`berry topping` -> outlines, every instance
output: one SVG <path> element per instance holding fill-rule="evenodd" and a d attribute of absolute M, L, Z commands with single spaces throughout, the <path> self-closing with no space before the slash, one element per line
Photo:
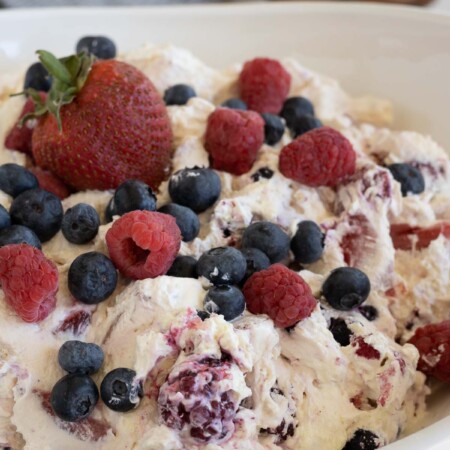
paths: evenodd
<path fill-rule="evenodd" d="M 167 106 L 176 105 L 183 105 L 187 104 L 190 99 L 197 96 L 196 92 L 191 86 L 184 84 L 179 84 L 172 86 L 165 90 L 164 95 L 164 101 Z"/>
<path fill-rule="evenodd" d="M 174 217 L 179 228 L 180 229 L 183 241 L 189 242 L 196 238 L 199 232 L 200 228 L 200 222 L 198 216 L 190 208 L 172 203 L 163 206 L 158 210 L 159 212 L 170 215 Z"/>
<path fill-rule="evenodd" d="M 142 383 L 136 380 L 136 371 L 126 368 L 116 368 L 108 373 L 104 378 L 101 384 L 100 393 L 102 400 L 109 409 L 120 412 L 126 412 L 136 408 L 139 404 L 140 400 L 143 396 L 143 390 Z"/>
<path fill-rule="evenodd" d="M 169 193 L 172 200 L 176 203 L 183 206 L 187 206 L 197 213 L 202 212 L 214 204 L 220 195 L 221 189 L 221 182 L 217 173 L 213 170 L 206 168 L 193 167 L 195 168 L 187 168 L 177 171 L 171 176 L 169 184 Z"/>
<path fill-rule="evenodd" d="M 432 376 L 441 381 L 450 383 L 450 320 L 439 323 L 427 325 L 416 330 L 414 335 L 408 342 L 412 344 L 419 350 L 420 358 L 418 364 L 418 369 L 427 375 Z"/>
<path fill-rule="evenodd" d="M 292 326 L 301 320 L 309 317 L 316 306 L 317 302 L 313 295 L 309 286 L 300 276 L 286 267 L 280 264 L 274 264 L 267 269 L 256 273 L 245 283 L 243 290 L 248 310 L 254 314 L 267 314 L 274 322 L 277 327 L 284 328 Z"/>
<path fill-rule="evenodd" d="M 293 97 L 289 98 L 284 102 L 283 107 L 279 115 L 284 118 L 288 127 L 292 129 L 295 123 L 299 117 L 306 115 L 314 116 L 314 108 L 312 103 L 307 98 L 298 96 L 300 97 Z"/>
<path fill-rule="evenodd" d="M 37 91 L 48 92 L 50 89 L 52 82 L 51 76 L 41 62 L 37 62 L 29 66 L 27 70 L 25 75 L 24 86 L 24 90 L 31 88 Z"/>
<path fill-rule="evenodd" d="M 159 413 L 165 425 L 181 432 L 183 436 L 199 444 L 209 443 L 214 444 L 224 443 L 232 436 L 235 427 L 234 419 L 239 406 L 236 398 L 237 394 L 229 388 L 229 380 L 233 378 L 232 371 L 232 363 L 212 358 L 199 359 L 193 354 L 180 363 L 174 366 L 166 381 L 160 388 L 158 400 Z"/>
<path fill-rule="evenodd" d="M 63 420 L 70 422 L 75 422 L 86 418 L 90 415 L 98 401 L 99 397 L 98 389 L 94 382 L 89 376 L 81 374 L 68 374 L 59 380 L 52 389 L 50 401 L 52 409 L 56 415 Z"/>
<path fill-rule="evenodd" d="M 0 247 L 10 244 L 27 244 L 35 247 L 40 250 L 41 248 L 41 243 L 39 239 L 35 233 L 30 229 L 24 226 L 20 225 L 11 225 L 10 227 L 0 230 Z"/>
<path fill-rule="evenodd" d="M 3 205 L 0 204 L 0 230 L 2 230 L 11 226 L 11 221 L 10 216 L 8 212 Z"/>
<path fill-rule="evenodd" d="M 225 108 L 235 109 L 240 110 L 247 110 L 248 108 L 246 103 L 240 99 L 236 98 L 230 98 L 222 103 L 221 106 Z"/>
<path fill-rule="evenodd" d="M 374 306 L 370 305 L 360 305 L 362 306 L 358 307 L 358 311 L 369 321 L 373 321 L 377 319 L 379 315 L 378 311 Z"/>
<path fill-rule="evenodd" d="M 155 278 L 166 273 L 171 266 L 180 248 L 181 234 L 174 218 L 168 215 L 156 212 L 144 211 L 133 211 L 116 220 L 106 234 L 106 241 L 111 259 L 122 274 L 133 279 Z"/>
<path fill-rule="evenodd" d="M 358 269 L 347 267 L 341 267 L 332 271 L 325 281 L 322 287 L 322 293 L 329 304 L 336 309 L 346 311 L 350 310 L 362 304 L 367 298 L 370 292 L 371 287 L 370 282 L 366 274 Z"/>
<path fill-rule="evenodd" d="M 156 197 L 151 188 L 143 182 L 138 180 L 128 180 L 118 186 L 114 194 L 112 207 L 113 207 L 115 215 L 123 215 L 128 212 L 136 210 L 141 210 L 156 211 Z"/>
<path fill-rule="evenodd" d="M 287 177 L 301 183 L 312 187 L 323 186 L 335 186 L 344 178 L 355 173 L 355 167 L 356 155 L 350 142 L 340 132 L 328 127 L 321 127 L 308 132 L 302 135 L 281 150 L 279 161 L 280 172 Z"/>
<path fill-rule="evenodd" d="M 23 167 L 13 163 L 8 163 L 0 166 L 0 190 L 13 197 L 16 197 L 20 194 L 28 190 L 38 188 L 38 181 L 35 175 L 33 175 L 30 171 Z"/>
<path fill-rule="evenodd" d="M 290 241 L 289 237 L 278 225 L 265 221 L 252 223 L 244 232 L 241 244 L 242 248 L 257 248 L 267 255 L 271 263 L 276 263 L 288 257 Z"/>
<path fill-rule="evenodd" d="M 56 305 L 56 293 L 58 289 L 58 271 L 54 263 L 47 259 L 43 253 L 35 247 L 25 244 L 12 244 L 0 247 L 0 279 L 6 301 L 19 316 L 26 322 L 38 322 L 46 318 L 54 309 Z"/>
<path fill-rule="evenodd" d="M 351 339 L 351 345 L 356 348 L 355 353 L 359 356 L 369 360 L 374 359 L 380 359 L 381 355 L 379 351 L 374 347 L 366 342 L 360 335 Z"/>
<path fill-rule="evenodd" d="M 296 260 L 302 264 L 309 264 L 315 262 L 321 258 L 324 247 L 324 235 L 318 225 L 312 221 L 306 220 L 299 223 L 297 227 L 297 230 L 291 241 L 290 246 Z"/>
<path fill-rule="evenodd" d="M 312 130 L 316 128 L 319 128 L 323 126 L 322 122 L 318 119 L 311 115 L 303 115 L 296 118 L 292 124 L 290 129 L 294 138 L 296 138 L 307 132 Z"/>
<path fill-rule="evenodd" d="M 209 289 L 204 300 L 204 310 L 211 314 L 214 313 L 222 315 L 226 321 L 231 321 L 242 315 L 245 309 L 245 301 L 244 296 L 240 290 L 234 286 L 223 285 L 219 286 L 215 286 Z"/>
<path fill-rule="evenodd" d="M 249 171 L 256 159 L 258 151 L 264 142 L 264 122 L 260 115 L 252 111 L 247 111 L 225 108 L 218 108 L 209 116 L 207 126 L 205 137 L 205 148 L 210 155 L 213 167 L 218 170 L 222 170 L 236 175 L 240 175 Z"/>
<path fill-rule="evenodd" d="M 266 254 L 260 250 L 256 248 L 242 248 L 241 253 L 245 256 L 247 266 L 245 275 L 242 281 L 245 282 L 249 277 L 255 273 L 268 268 L 270 265 L 270 261 Z"/>
<path fill-rule="evenodd" d="M 76 299 L 86 304 L 97 304 L 107 299 L 115 290 L 117 283 L 117 272 L 111 260 L 100 252 L 89 252 L 80 255 L 73 261 L 69 269 L 68 276 L 68 286 L 71 293 Z"/>
<path fill-rule="evenodd" d="M 169 269 L 166 275 L 175 277 L 188 278 L 198 278 L 197 271 L 197 261 L 194 257 L 190 256 L 177 256 L 174 261 L 172 265 Z"/>
<path fill-rule="evenodd" d="M 351 330 L 348 327 L 344 319 L 340 318 L 331 318 L 329 328 L 330 332 L 332 333 L 335 340 L 342 346 L 348 346 L 350 343 L 350 339 L 353 334 Z"/>
<path fill-rule="evenodd" d="M 197 311 L 197 314 L 199 318 L 203 321 L 207 320 L 206 319 L 210 318 L 210 313 L 206 311 Z"/>
<path fill-rule="evenodd" d="M 103 36 L 85 36 L 78 41 L 76 45 L 76 53 L 86 52 L 95 56 L 99 59 L 110 59 L 115 58 L 116 54 L 116 47 L 114 42 L 110 38 Z"/>
<path fill-rule="evenodd" d="M 90 205 L 85 203 L 79 203 L 66 211 L 62 219 L 61 230 L 65 238 L 70 242 L 74 244 L 84 244 L 92 240 L 97 235 L 100 223 L 100 220 L 96 209 Z"/>
<path fill-rule="evenodd" d="M 274 171 L 271 169 L 267 167 L 263 167 L 261 168 L 253 174 L 251 176 L 252 180 L 256 182 L 260 180 L 260 178 L 269 179 L 273 177 Z"/>
<path fill-rule="evenodd" d="M 199 259 L 197 265 L 197 274 L 206 278 L 212 283 L 216 285 L 227 284 L 237 284 L 244 277 L 246 270 L 246 260 L 240 251 L 232 247 L 219 247 L 211 249 L 203 254 Z"/>
<path fill-rule="evenodd" d="M 436 240 L 441 234 L 450 240 L 450 222 L 440 222 L 442 223 L 437 223 L 429 227 L 413 227 L 407 224 L 391 224 L 390 233 L 393 243 L 395 249 L 408 250 L 416 249 L 417 251 L 428 247 L 432 241 Z"/>
<path fill-rule="evenodd" d="M 262 117 L 264 121 L 264 126 L 265 142 L 269 145 L 274 145 L 278 143 L 281 139 L 284 133 L 285 127 L 284 123 L 280 117 L 276 115 L 268 113 L 263 113 Z"/>
<path fill-rule="evenodd" d="M 352 438 L 347 442 L 342 450 L 377 450 L 380 446 L 379 439 L 377 435 L 372 432 L 368 430 L 361 429 L 357 429 L 354 434 Z"/>
<path fill-rule="evenodd" d="M 256 58 L 245 63 L 239 77 L 239 84 L 240 96 L 246 103 L 250 109 L 262 113 L 266 113 L 278 114 L 281 109 L 290 89 L 291 77 L 284 67 L 276 60 L 265 58 Z"/>
<path fill-rule="evenodd" d="M 70 195 L 70 191 L 68 187 L 57 177 L 51 172 L 41 169 L 40 167 L 34 166 L 29 169 L 36 177 L 38 180 L 39 188 L 50 192 L 55 195 L 62 200 L 66 198 Z"/>
<path fill-rule="evenodd" d="M 422 174 L 419 169 L 409 164 L 401 163 L 391 164 L 387 167 L 396 181 L 400 183 L 402 195 L 405 196 L 409 193 L 416 194 L 422 193 L 425 189 L 425 182 Z"/>
<path fill-rule="evenodd" d="M 63 216 L 63 210 L 60 198 L 49 192 L 38 188 L 25 191 L 15 198 L 11 205 L 10 211 L 11 219 L 14 224 L 22 225 L 31 229 L 37 235 L 41 242 L 45 242 L 52 238 L 60 229 Z"/>
<path fill-rule="evenodd" d="M 88 375 L 96 373 L 102 365 L 104 360 L 104 354 L 102 349 L 97 345 L 93 343 L 87 343 L 75 340 L 71 340 L 65 342 L 60 348 L 58 355 L 58 360 L 60 367 L 69 373 L 89 374 Z"/>

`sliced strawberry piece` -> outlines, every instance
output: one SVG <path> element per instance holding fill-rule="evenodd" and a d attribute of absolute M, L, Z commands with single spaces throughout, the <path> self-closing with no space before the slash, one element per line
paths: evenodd
<path fill-rule="evenodd" d="M 406 250 L 411 250 L 414 248 L 420 250 L 428 247 L 432 241 L 438 238 L 441 234 L 450 240 L 450 222 L 442 222 L 428 227 L 413 227 L 407 224 L 392 224 L 390 230 L 391 236 L 395 249 Z"/>

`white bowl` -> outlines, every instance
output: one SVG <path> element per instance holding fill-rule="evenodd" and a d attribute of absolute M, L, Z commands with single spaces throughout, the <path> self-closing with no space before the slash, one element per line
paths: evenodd
<path fill-rule="evenodd" d="M 238 5 L 221 5 L 177 7 L 14 10 L 0 12 L 0 70 L 7 70 L 33 59 L 35 50 L 39 48 L 49 49 L 62 56 L 73 51 L 75 42 L 83 34 L 105 34 L 114 38 L 120 50 L 127 50 L 146 42 L 169 42 L 189 49 L 206 62 L 217 67 L 223 67 L 233 62 L 256 56 L 294 56 L 307 66 L 339 79 L 347 90 L 355 94 L 370 93 L 393 99 L 395 106 L 397 128 L 411 129 L 431 134 L 440 144 L 450 150 L 449 116 L 450 112 L 450 15 L 432 13 L 414 8 L 360 4 L 314 3 L 282 3 L 264 4 L 251 3 Z M 433 395 L 427 424 L 437 422 L 425 429 L 386 447 L 386 450 L 450 450 L 450 389 L 443 387 Z"/>

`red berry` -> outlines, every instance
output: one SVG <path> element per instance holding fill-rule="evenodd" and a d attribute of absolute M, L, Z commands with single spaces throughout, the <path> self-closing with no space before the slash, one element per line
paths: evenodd
<path fill-rule="evenodd" d="M 223 170 L 236 175 L 240 175 L 249 171 L 256 159 L 257 154 L 264 141 L 264 122 L 261 116 L 255 112 L 249 111 L 236 110 L 227 108 L 218 108 L 209 116 L 205 138 L 205 148 L 211 156 L 213 167 L 218 170 Z"/>
<path fill-rule="evenodd" d="M 288 145 L 283 148 L 280 154 L 279 163 L 280 170 L 286 177 L 312 187 L 323 186 L 335 186 L 345 177 L 353 174 L 355 170 L 356 154 L 350 142 L 339 132 L 329 127 L 321 127 L 310 131 L 300 136 Z"/>
<path fill-rule="evenodd" d="M 284 102 L 290 90 L 291 76 L 281 64 L 276 60 L 265 58 L 257 58 L 245 63 L 240 75 L 239 80 L 240 97 L 247 104 L 249 109 L 262 113 L 267 113 L 278 114 L 281 110 Z"/>
<path fill-rule="evenodd" d="M 286 328 L 292 326 L 301 320 L 309 317 L 316 306 L 317 302 L 313 295 L 309 286 L 299 275 L 281 264 L 274 264 L 267 269 L 257 272 L 248 279 L 244 286 L 243 291 L 246 300 L 247 308 L 252 314 L 267 314 L 274 322 L 276 327 Z"/>
<path fill-rule="evenodd" d="M 421 227 L 413 227 L 407 224 L 391 224 L 390 232 L 393 243 L 395 249 L 408 250 L 416 249 L 417 251 L 428 247 L 432 241 L 438 238 L 442 233 L 446 238 L 450 239 L 450 222 L 442 222 L 431 226 L 423 228 Z"/>
<path fill-rule="evenodd" d="M 52 261 L 48 260 L 42 252 L 34 247 L 26 244 L 11 244 L 0 248 L 0 278 L 6 301 L 25 322 L 38 322 L 44 319 L 55 309 L 59 275 L 56 267 Z"/>
<path fill-rule="evenodd" d="M 40 188 L 50 192 L 56 195 L 62 200 L 66 198 L 70 195 L 70 191 L 66 185 L 57 177 L 51 172 L 46 170 L 41 169 L 40 167 L 35 166 L 29 168 L 30 172 L 31 172 L 37 177 Z"/>
<path fill-rule="evenodd" d="M 440 323 L 427 325 L 416 330 L 414 336 L 408 341 L 417 348 L 420 354 L 420 358 L 418 364 L 418 369 L 428 375 L 432 376 L 441 381 L 450 383 L 450 319 Z"/>
<path fill-rule="evenodd" d="M 153 278 L 166 273 L 171 266 L 179 250 L 181 241 L 181 234 L 174 217 L 162 213 L 147 211 L 133 211 L 124 215 L 113 223 L 106 235 L 106 241 L 111 259 L 122 274 L 132 279 L 138 279 Z"/>
<path fill-rule="evenodd" d="M 352 339 L 351 345 L 356 348 L 355 352 L 357 355 L 366 359 L 380 359 L 381 355 L 379 351 L 371 345 L 366 342 L 361 336 Z"/>

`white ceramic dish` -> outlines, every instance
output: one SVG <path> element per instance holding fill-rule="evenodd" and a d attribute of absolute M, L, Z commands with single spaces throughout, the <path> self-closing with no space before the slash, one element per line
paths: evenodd
<path fill-rule="evenodd" d="M 413 8 L 360 4 L 312 3 L 286 3 L 264 4 L 249 3 L 241 5 L 96 9 L 54 9 L 1 11 L 0 16 L 0 70 L 5 71 L 32 60 L 35 49 L 44 48 L 62 55 L 70 53 L 79 37 L 86 34 L 105 34 L 113 37 L 122 51 L 138 46 L 145 42 L 170 42 L 190 49 L 198 56 L 213 66 L 223 67 L 233 62 L 256 56 L 293 56 L 312 68 L 339 79 L 347 90 L 355 94 L 370 93 L 393 99 L 395 105 L 396 127 L 429 133 L 450 151 L 450 137 L 448 121 L 450 114 L 450 15 L 436 14 Z M 385 448 L 391 450 L 450 450 L 450 390 L 443 386 L 431 397 L 428 423 L 434 423 L 421 431 Z"/>

